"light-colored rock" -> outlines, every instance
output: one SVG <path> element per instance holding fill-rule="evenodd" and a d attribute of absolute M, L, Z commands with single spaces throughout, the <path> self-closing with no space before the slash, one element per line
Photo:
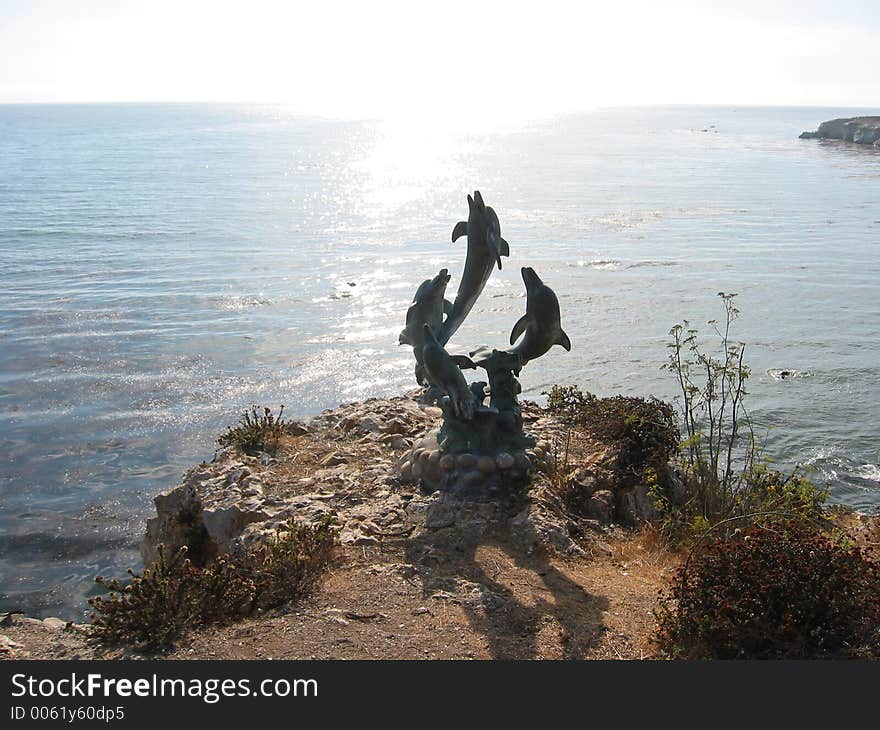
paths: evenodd
<path fill-rule="evenodd" d="M 227 455 L 216 462 L 189 470 L 179 485 L 155 498 L 156 516 L 147 520 L 146 533 L 141 545 L 141 554 L 145 564 L 150 565 L 158 556 L 158 545 L 164 545 L 166 555 L 172 555 L 184 546 L 188 548 L 188 557 L 195 565 L 200 565 L 220 554 L 237 551 L 241 546 L 241 538 L 248 526 L 255 523 L 282 522 L 292 518 L 307 521 L 319 518 L 330 509 L 325 503 L 300 497 L 287 500 L 274 496 L 265 496 L 260 481 L 242 463 Z M 273 530 L 250 530 L 249 535 L 272 535 Z"/>
<path fill-rule="evenodd" d="M 382 424 L 380 417 L 374 414 L 370 414 L 361 418 L 357 425 L 358 430 L 362 432 L 379 432 Z"/>
<path fill-rule="evenodd" d="M 502 470 L 506 470 L 512 468 L 515 464 L 515 459 L 510 453 L 502 452 L 497 455 L 496 460 L 497 467 Z"/>
<path fill-rule="evenodd" d="M 322 467 L 332 467 L 347 463 L 347 458 L 343 455 L 337 452 L 333 452 L 325 457 L 319 462 Z"/>
<path fill-rule="evenodd" d="M 399 418 L 394 418 L 380 425 L 380 429 L 383 433 L 404 435 L 409 432 L 407 425 Z"/>
<path fill-rule="evenodd" d="M 455 465 L 455 457 L 450 454 L 446 454 L 440 459 L 439 463 L 440 467 L 446 471 L 450 471 L 454 469 Z"/>
<path fill-rule="evenodd" d="M 404 436 L 398 435 L 394 435 L 388 442 L 392 449 L 399 451 L 409 447 L 409 442 Z"/>
<path fill-rule="evenodd" d="M 19 650 L 24 649 L 24 645 L 14 641 L 7 636 L 3 635 L 0 635 L 0 654 L 11 654 L 16 652 Z"/>
<path fill-rule="evenodd" d="M 286 429 L 288 434 L 292 436 L 301 436 L 307 434 L 309 430 L 308 426 L 303 423 L 299 422 L 292 422 L 288 423 Z"/>

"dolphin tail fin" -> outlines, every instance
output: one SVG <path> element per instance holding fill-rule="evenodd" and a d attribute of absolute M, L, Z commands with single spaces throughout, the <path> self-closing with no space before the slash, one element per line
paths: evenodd
<path fill-rule="evenodd" d="M 463 221 L 459 221 L 455 226 L 452 233 L 452 241 L 454 242 L 460 237 L 467 234 L 467 222 Z"/>
<path fill-rule="evenodd" d="M 529 320 L 528 315 L 523 315 L 516 323 L 513 328 L 510 335 L 510 345 L 512 346 L 525 330 Z"/>
<path fill-rule="evenodd" d="M 477 367 L 472 360 L 468 357 L 464 355 L 454 355 L 450 357 L 454 363 L 461 369 L 474 369 Z"/>
<path fill-rule="evenodd" d="M 561 328 L 559 334 L 554 343 L 563 346 L 566 351 L 571 351 L 571 344 L 570 340 L 568 336 Z"/>

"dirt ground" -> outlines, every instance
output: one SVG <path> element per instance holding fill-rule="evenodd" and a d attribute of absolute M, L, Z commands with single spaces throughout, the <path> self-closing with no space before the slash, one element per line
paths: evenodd
<path fill-rule="evenodd" d="M 170 658 L 377 659 L 487 659 L 646 658 L 653 655 L 649 641 L 653 626 L 653 610 L 664 573 L 674 562 L 670 555 L 646 551 L 644 538 L 635 537 L 616 540 L 612 556 L 602 555 L 590 560 L 563 560 L 542 556 L 517 554 L 503 544 L 491 542 L 454 547 L 427 543 L 348 548 L 317 594 L 289 612 L 200 633 L 170 654 Z M 431 568 L 416 572 L 411 560 L 420 556 Z"/>
<path fill-rule="evenodd" d="M 320 589 L 303 602 L 228 626 L 202 629 L 181 641 L 175 649 L 161 656 L 170 659 L 637 659 L 654 656 L 650 643 L 657 593 L 677 557 L 651 547 L 650 536 L 622 534 L 607 544 L 613 552 L 583 560 L 519 554 L 504 544 L 490 540 L 480 545 L 449 545 L 420 541 L 343 548 Z M 0 622 L 0 656 L 8 658 L 141 658 L 133 651 L 101 646 L 88 638 L 80 628 L 44 624 L 35 619 L 12 616 Z"/>

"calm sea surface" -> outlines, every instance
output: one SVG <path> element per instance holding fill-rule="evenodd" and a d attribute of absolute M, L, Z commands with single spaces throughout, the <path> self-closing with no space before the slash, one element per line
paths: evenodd
<path fill-rule="evenodd" d="M 572 353 L 556 348 L 521 374 L 525 396 L 537 398 L 551 383 L 575 383 L 600 395 L 676 395 L 672 376 L 660 370 L 670 327 L 684 318 L 700 326 L 723 313 L 718 291 L 737 292 L 741 316 L 734 326 L 753 371 L 749 401 L 771 453 L 781 465 L 805 464 L 819 483 L 830 482 L 833 500 L 876 511 L 880 500 L 880 152 L 796 137 L 825 119 L 862 110 L 715 108 L 605 110 L 477 134 L 376 122 L 346 122 L 295 117 L 280 107 L 178 106 L 0 106 L 0 608 L 79 618 L 95 574 L 117 575 L 139 564 L 136 547 L 154 494 L 172 485 L 189 465 L 212 456 L 215 437 L 249 404 L 285 405 L 292 416 L 306 416 L 348 400 L 398 393 L 413 386 L 411 351 L 396 345 L 409 300 L 420 282 L 448 266 L 456 290 L 467 244 L 450 242 L 451 227 L 468 213 L 464 195 L 477 188 L 498 213 L 511 253 L 454 339 L 455 349 L 503 344 L 525 305 L 519 267 L 532 265 L 558 293 Z M 803 377 L 776 379 L 783 368 Z"/>

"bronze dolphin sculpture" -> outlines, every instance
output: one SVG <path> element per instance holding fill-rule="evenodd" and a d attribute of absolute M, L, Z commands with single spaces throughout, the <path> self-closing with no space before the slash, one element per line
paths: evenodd
<path fill-rule="evenodd" d="M 406 325 L 399 335 L 399 345 L 406 344 L 411 345 L 416 359 L 415 374 L 417 382 L 421 385 L 426 385 L 422 356 L 422 349 L 425 344 L 422 325 L 429 324 L 433 331 L 438 331 L 442 325 L 444 312 L 448 313 L 453 305 L 444 298 L 446 287 L 451 277 L 444 267 L 433 279 L 425 280 L 418 288 L 406 315 Z"/>
<path fill-rule="evenodd" d="M 559 303 L 556 295 L 551 288 L 545 285 L 535 271 L 529 267 L 523 267 L 521 271 L 527 294 L 526 313 L 516 323 L 511 331 L 510 340 L 512 346 L 524 332 L 522 340 L 510 352 L 517 354 L 522 365 L 545 354 L 555 343 L 563 346 L 567 351 L 571 351 L 571 343 L 568 336 L 561 328 Z"/>
<path fill-rule="evenodd" d="M 423 337 L 425 344 L 422 349 L 423 365 L 428 381 L 444 395 L 448 397 L 453 414 L 463 420 L 472 420 L 478 404 L 477 399 L 463 375 L 460 368 L 475 368 L 474 363 L 466 356 L 451 356 L 437 340 L 430 326 L 426 324 L 423 327 Z"/>
<path fill-rule="evenodd" d="M 465 265 L 453 306 L 442 328 L 438 332 L 438 341 L 445 344 L 459 328 L 471 310 L 484 287 L 496 263 L 501 270 L 501 256 L 509 256 L 509 244 L 501 237 L 500 226 L 496 212 L 490 207 L 486 206 L 479 191 L 475 191 L 473 197 L 467 196 L 469 208 L 468 220 L 457 222 L 451 235 L 453 243 L 464 234 L 468 238 Z"/>

